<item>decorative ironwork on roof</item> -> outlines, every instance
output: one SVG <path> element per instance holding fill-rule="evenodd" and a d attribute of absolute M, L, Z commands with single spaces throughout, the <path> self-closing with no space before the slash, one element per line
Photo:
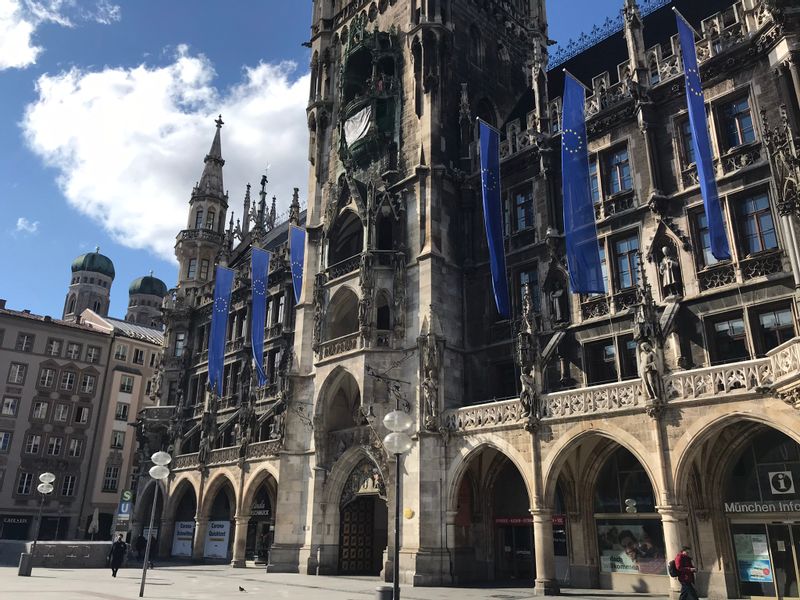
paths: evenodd
<path fill-rule="evenodd" d="M 622 10 L 614 17 L 608 17 L 601 25 L 597 25 L 588 33 L 584 32 L 576 39 L 571 39 L 564 45 L 558 44 L 550 54 L 548 70 L 552 70 L 593 46 L 624 29 Z M 640 0 L 639 5 L 642 18 L 664 6 L 670 4 L 671 0 Z"/>

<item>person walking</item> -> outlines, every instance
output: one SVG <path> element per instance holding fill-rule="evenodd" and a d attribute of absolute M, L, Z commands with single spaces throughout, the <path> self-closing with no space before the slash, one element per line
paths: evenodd
<path fill-rule="evenodd" d="M 694 586 L 696 569 L 693 564 L 692 558 L 689 554 L 690 547 L 684 545 L 681 550 L 675 558 L 675 567 L 678 573 L 677 579 L 681 584 L 681 590 L 679 600 L 699 600 L 697 592 Z"/>
<path fill-rule="evenodd" d="M 119 534 L 117 539 L 113 543 L 109 555 L 110 561 L 110 565 L 112 572 L 112 577 L 116 577 L 118 569 L 121 567 L 127 552 L 128 545 L 124 542 L 122 534 Z"/>
<path fill-rule="evenodd" d="M 144 557 L 145 547 L 146 549 L 147 542 L 146 538 L 140 534 L 137 539 L 135 544 L 135 548 L 137 555 L 137 560 L 142 561 Z"/>

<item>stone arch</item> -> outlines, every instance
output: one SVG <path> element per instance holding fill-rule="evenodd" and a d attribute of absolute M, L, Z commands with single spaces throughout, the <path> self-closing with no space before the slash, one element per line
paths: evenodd
<path fill-rule="evenodd" d="M 351 447 L 342 454 L 333 466 L 325 484 L 323 499 L 324 502 L 333 506 L 338 506 L 346 484 L 354 469 L 365 460 L 369 460 L 373 464 L 380 474 L 382 479 L 386 481 L 386 474 L 373 456 L 362 447 Z"/>
<path fill-rule="evenodd" d="M 359 300 L 356 292 L 350 286 L 341 286 L 334 294 L 329 303 L 325 318 L 324 339 L 329 340 L 334 339 L 358 332 L 359 328 L 358 315 Z"/>
<path fill-rule="evenodd" d="M 595 422 L 590 423 L 581 423 L 558 437 L 542 462 L 542 468 L 544 487 L 543 499 L 549 504 L 554 497 L 559 474 L 572 453 L 582 440 L 592 436 L 597 436 L 606 438 L 629 451 L 641 464 L 648 476 L 656 499 L 664 498 L 661 482 L 657 476 L 659 470 L 657 465 L 651 464 L 650 454 L 643 443 L 630 433 L 613 424 L 606 422 L 599 425 Z"/>
<path fill-rule="evenodd" d="M 374 322 L 377 330 L 390 330 L 392 327 L 392 305 L 391 296 L 387 290 L 381 289 L 376 293 L 375 308 L 375 315 Z"/>
<path fill-rule="evenodd" d="M 345 208 L 338 214 L 333 222 L 329 233 L 328 248 L 328 267 L 337 264 L 358 255 L 363 251 L 364 243 L 364 228 L 362 219 L 356 211 L 351 208 Z"/>
<path fill-rule="evenodd" d="M 166 518 L 174 520 L 177 511 L 186 494 L 191 491 L 194 496 L 196 508 L 199 497 L 199 488 L 195 479 L 188 474 L 174 480 L 171 486 L 171 490 L 165 506 L 164 513 Z"/>
<path fill-rule="evenodd" d="M 781 432 L 800 445 L 800 418 L 793 410 L 781 411 L 779 418 L 769 417 L 774 411 L 765 411 L 757 412 L 746 411 L 737 411 L 695 420 L 685 431 L 673 448 L 672 455 L 678 457 L 674 469 L 674 478 L 676 494 L 681 498 L 685 497 L 684 491 L 688 489 L 693 466 L 695 458 L 709 440 L 727 427 L 736 423 L 749 422 L 765 426 Z"/>
<path fill-rule="evenodd" d="M 533 499 L 533 483 L 531 479 L 531 460 L 522 456 L 513 445 L 501 437 L 485 434 L 481 435 L 471 436 L 469 440 L 465 439 L 464 444 L 459 451 L 459 455 L 452 461 L 447 473 L 447 510 L 457 510 L 459 489 L 463 477 L 470 465 L 471 461 L 483 451 L 491 448 L 511 461 L 518 470 L 524 481 L 529 498 Z"/>
<path fill-rule="evenodd" d="M 238 509 L 237 487 L 233 479 L 228 473 L 221 471 L 214 475 L 209 482 L 203 495 L 202 503 L 198 510 L 198 516 L 204 518 L 208 518 L 214 503 L 219 493 L 227 493 L 231 514 L 231 518 L 235 517 Z"/>
<path fill-rule="evenodd" d="M 145 486 L 137 496 L 136 503 L 134 510 L 133 520 L 146 524 L 149 519 L 153 496 L 153 490 L 157 484 L 160 489 L 158 497 L 162 507 L 162 511 L 156 510 L 156 518 L 160 519 L 163 512 L 164 502 L 164 497 L 166 493 L 166 489 L 163 483 L 151 479 Z"/>
<path fill-rule="evenodd" d="M 251 505 L 260 486 L 266 481 L 274 508 L 277 503 L 278 477 L 278 472 L 274 465 L 267 462 L 260 467 L 257 471 L 250 476 L 249 480 L 245 483 L 241 505 L 243 513 L 247 514 Z"/>

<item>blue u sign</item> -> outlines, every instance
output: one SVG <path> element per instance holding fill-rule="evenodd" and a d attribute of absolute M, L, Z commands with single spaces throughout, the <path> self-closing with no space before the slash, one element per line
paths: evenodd
<path fill-rule="evenodd" d="M 131 513 L 131 508 L 132 506 L 130 502 L 123 502 L 125 501 L 119 503 L 118 514 L 123 515 L 127 515 Z"/>

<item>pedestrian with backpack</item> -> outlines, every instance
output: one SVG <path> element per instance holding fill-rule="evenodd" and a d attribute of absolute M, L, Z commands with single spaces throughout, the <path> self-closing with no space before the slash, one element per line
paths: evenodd
<path fill-rule="evenodd" d="M 678 579 L 681 584 L 680 600 L 699 600 L 697 592 L 694 586 L 696 569 L 689 554 L 690 547 L 684 545 L 681 550 L 669 564 L 668 569 L 670 576 Z"/>

